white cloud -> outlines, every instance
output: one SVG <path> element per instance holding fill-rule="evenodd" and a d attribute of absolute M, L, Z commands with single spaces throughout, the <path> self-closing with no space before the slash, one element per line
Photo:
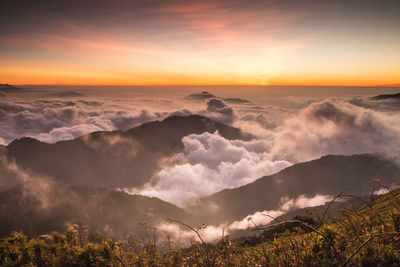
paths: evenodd
<path fill-rule="evenodd" d="M 144 195 L 157 197 L 175 204 L 181 207 L 187 207 L 195 203 L 198 198 L 212 194 L 226 188 L 232 188 L 247 184 L 262 176 L 274 173 L 290 165 L 287 161 L 276 160 L 268 153 L 266 144 L 262 141 L 256 140 L 246 142 L 238 140 L 228 140 L 217 134 L 204 133 L 199 135 L 194 134 L 184 137 L 182 141 L 184 145 L 184 152 L 177 155 L 175 159 L 175 165 L 163 168 L 154 176 L 152 181 L 147 184 L 142 188 L 130 189 L 123 189 L 127 192 L 132 193 L 139 193 Z"/>
<path fill-rule="evenodd" d="M 0 103 L 0 137 L 6 144 L 17 138 L 28 136 L 42 141 L 51 143 L 63 140 L 71 139 L 96 131 L 110 131 L 118 129 L 125 130 L 150 121 L 163 119 L 172 114 L 185 114 L 189 110 L 164 110 L 165 106 L 159 105 L 158 109 L 152 107 L 157 101 L 150 104 L 144 103 L 137 105 L 133 102 L 126 101 L 108 100 L 89 101 L 83 100 L 73 100 L 69 101 L 52 99 L 48 100 L 19 101 L 4 103 Z M 140 103 L 139 99 L 136 103 Z"/>
<path fill-rule="evenodd" d="M 389 113 L 368 109 L 350 104 L 342 101 L 321 101 L 323 102 L 314 103 L 300 111 L 298 115 L 287 120 L 273 132 L 271 141 L 273 144 L 270 151 L 278 158 L 284 159 L 294 162 L 300 162 L 314 159 L 327 154 L 346 154 L 372 153 L 379 152 L 397 158 L 400 156 L 400 113 Z"/>

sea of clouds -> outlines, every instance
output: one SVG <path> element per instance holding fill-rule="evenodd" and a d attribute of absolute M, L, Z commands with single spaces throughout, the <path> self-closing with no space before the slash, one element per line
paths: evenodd
<path fill-rule="evenodd" d="M 375 101 L 368 98 L 315 99 L 298 108 L 271 106 L 242 101 L 230 102 L 219 97 L 196 100 L 182 98 L 103 98 L 73 97 L 69 99 L 40 97 L 23 100 L 3 98 L 0 104 L 0 144 L 6 145 L 15 139 L 28 136 L 50 143 L 74 138 L 97 131 L 125 130 L 153 120 L 161 120 L 173 115 L 183 115 L 198 114 L 241 129 L 257 137 L 251 141 L 227 140 L 217 133 L 190 134 L 182 139 L 184 151 L 165 160 L 150 182 L 139 188 L 119 188 L 125 192 L 157 197 L 183 208 L 187 208 L 195 204 L 202 197 L 207 196 L 227 188 L 238 187 L 249 183 L 263 176 L 273 174 L 296 163 L 312 160 L 328 154 L 338 154 L 345 155 L 367 153 L 379 153 L 400 163 L 400 100 Z M 251 215 L 253 223 L 269 222 L 263 214 L 267 212 L 273 216 L 278 216 L 294 208 L 323 204 L 330 196 L 316 196 L 310 200 L 303 196 L 299 199 L 285 201 L 278 211 L 261 211 Z M 250 222 L 246 218 L 228 225 L 207 227 L 206 239 L 213 240 L 225 230 L 246 229 Z M 176 224 L 166 223 L 159 226 L 160 233 L 173 233 L 178 241 L 183 235 L 193 238 L 193 232 L 183 230 Z"/>
<path fill-rule="evenodd" d="M 161 120 L 169 116 L 198 114 L 241 129 L 255 135 L 256 139 L 250 141 L 228 140 L 216 133 L 192 134 L 181 139 L 185 150 L 164 162 L 149 183 L 139 188 L 121 188 L 126 192 L 158 197 L 184 208 L 191 206 L 200 198 L 224 189 L 245 185 L 263 176 L 275 173 L 295 163 L 307 161 L 329 154 L 340 154 L 345 155 L 367 153 L 380 153 L 398 161 L 400 157 L 400 105 L 398 100 L 375 101 L 368 98 L 330 99 L 313 100 L 301 108 L 292 108 L 264 105 L 237 99 L 233 101 L 219 97 L 202 98 L 195 100 L 190 100 L 184 97 L 169 98 L 145 97 L 120 98 L 114 97 L 105 98 L 85 97 L 56 98 L 52 97 L 39 96 L 28 99 L 5 99 L 0 104 L 0 143 L 5 145 L 17 138 L 28 136 L 50 143 L 74 138 L 96 131 L 125 130 L 153 120 Z"/>

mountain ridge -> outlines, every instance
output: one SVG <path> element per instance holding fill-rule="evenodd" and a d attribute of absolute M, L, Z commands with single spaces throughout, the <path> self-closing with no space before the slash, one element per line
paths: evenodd
<path fill-rule="evenodd" d="M 348 193 L 359 195 L 369 195 L 371 189 L 370 185 L 371 179 L 380 178 L 381 184 L 390 186 L 393 183 L 398 183 L 400 179 L 400 166 L 396 163 L 377 154 L 361 154 L 348 156 L 338 155 L 327 155 L 315 160 L 296 164 L 285 169 L 275 174 L 262 177 L 249 184 L 240 187 L 229 189 L 225 189 L 210 196 L 205 197 L 201 199 L 201 205 L 197 208 L 202 212 L 207 213 L 207 208 L 203 209 L 202 207 L 208 207 L 210 204 L 219 206 L 219 214 L 211 217 L 207 223 L 233 221 L 243 218 L 252 213 L 265 210 L 279 210 L 282 198 L 295 199 L 302 196 L 313 197 L 317 195 L 335 195 L 344 190 Z"/>
<path fill-rule="evenodd" d="M 254 137 L 249 134 L 245 133 L 240 130 L 198 115 L 189 116 L 172 116 L 160 121 L 149 122 L 125 131 L 96 132 L 73 139 L 60 141 L 52 144 L 39 141 L 30 137 L 26 137 L 12 141 L 6 148 L 6 154 L 9 162 L 16 162 L 19 167 L 26 170 L 32 171 L 40 175 L 53 177 L 57 182 L 85 185 L 95 185 L 111 188 L 140 186 L 149 181 L 153 174 L 159 167 L 159 161 L 183 151 L 182 138 L 190 134 L 200 134 L 206 132 L 217 132 L 222 136 L 228 139 L 250 140 Z"/>

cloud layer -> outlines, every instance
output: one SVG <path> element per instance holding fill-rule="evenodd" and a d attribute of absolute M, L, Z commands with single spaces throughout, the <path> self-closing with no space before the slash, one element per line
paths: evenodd
<path fill-rule="evenodd" d="M 212 99 L 207 102 L 193 102 L 177 98 L 173 99 L 157 98 L 148 99 L 144 98 L 136 98 L 131 96 L 124 99 L 112 98 L 106 99 L 93 98 L 89 97 L 68 99 L 50 97 L 42 94 L 43 99 L 27 100 L 23 98 L 15 101 L 0 102 L 0 144 L 7 144 L 15 139 L 28 136 L 49 143 L 71 139 L 96 131 L 126 130 L 150 121 L 161 120 L 169 116 L 198 114 L 226 124 L 232 124 L 235 119 L 234 108 L 228 105 L 221 99 Z"/>
<path fill-rule="evenodd" d="M 229 104 L 219 97 L 211 97 L 202 101 L 193 101 L 175 98 L 167 99 L 154 98 L 150 99 L 137 98 L 104 100 L 85 97 L 85 99 L 62 100 L 52 99 L 6 102 L 0 104 L 0 144 L 7 144 L 15 138 L 30 136 L 46 142 L 53 142 L 74 138 L 95 131 L 125 130 L 149 121 L 162 119 L 172 115 L 181 115 L 198 114 L 241 128 L 260 138 L 247 142 L 225 139 L 217 134 L 206 133 L 186 136 L 182 141 L 185 151 L 166 160 L 149 184 L 141 188 L 124 188 L 128 192 L 155 196 L 184 208 L 195 203 L 197 199 L 227 188 L 237 187 L 251 182 L 260 177 L 274 173 L 295 163 L 311 160 L 329 154 L 381 153 L 397 160 L 400 160 L 400 114 L 393 103 L 388 107 L 385 101 L 380 109 L 379 102 L 366 98 L 347 101 L 331 99 L 312 102 L 300 110 L 266 106 L 249 103 Z"/>
<path fill-rule="evenodd" d="M 298 115 L 287 120 L 272 133 L 272 139 L 273 145 L 270 150 L 276 157 L 294 162 L 300 162 L 310 160 L 328 154 L 339 154 L 380 153 L 399 159 L 400 153 L 400 123 L 400 113 L 390 113 L 368 109 L 350 104 L 351 103 L 340 101 L 328 100 L 311 104 L 307 107 L 299 112 Z"/>

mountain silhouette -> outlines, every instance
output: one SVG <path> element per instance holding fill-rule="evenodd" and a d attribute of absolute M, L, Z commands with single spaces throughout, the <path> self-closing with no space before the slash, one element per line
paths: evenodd
<path fill-rule="evenodd" d="M 79 97 L 84 96 L 83 94 L 75 91 L 69 90 L 66 90 L 62 91 L 49 94 L 49 96 L 56 97 L 68 98 L 75 97 Z"/>

